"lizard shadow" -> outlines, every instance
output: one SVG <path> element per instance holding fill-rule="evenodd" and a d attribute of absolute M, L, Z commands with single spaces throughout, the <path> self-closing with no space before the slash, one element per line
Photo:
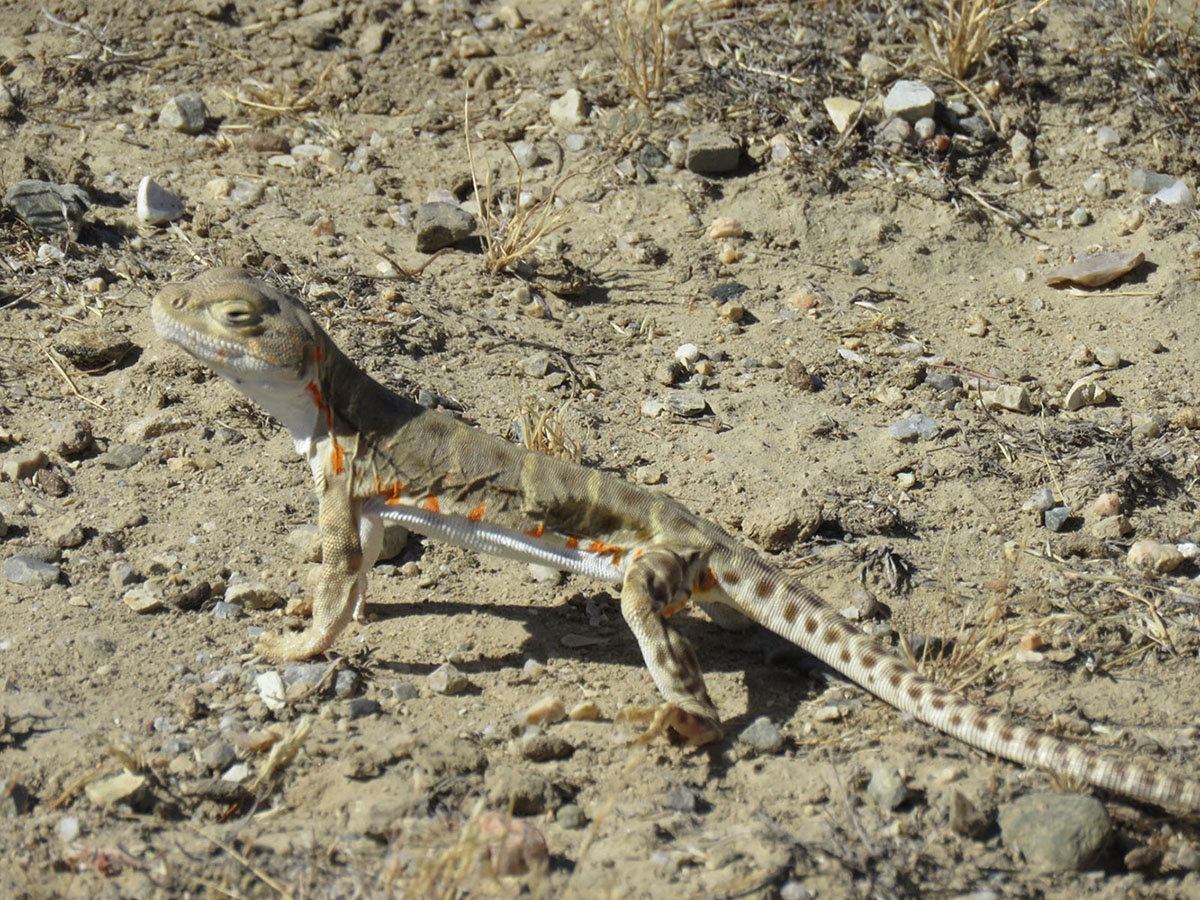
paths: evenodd
<path fill-rule="evenodd" d="M 367 608 L 376 623 L 413 616 L 444 616 L 449 623 L 454 617 L 484 614 L 521 623 L 528 634 L 520 646 L 500 655 L 484 655 L 454 665 L 465 674 L 489 673 L 523 666 L 527 659 L 567 659 L 585 663 L 618 665 L 642 671 L 647 670 L 637 644 L 613 603 L 613 618 L 598 629 L 589 623 L 585 611 L 571 603 L 549 610 L 544 606 L 489 604 L 483 609 L 476 603 L 445 600 L 370 603 Z M 730 716 L 727 702 L 718 702 L 726 735 L 734 735 L 763 715 L 777 723 L 789 720 L 803 704 L 826 690 L 826 680 L 814 674 L 833 671 L 796 645 L 756 625 L 744 631 L 729 632 L 694 616 L 676 615 L 671 622 L 690 640 L 705 674 L 742 674 L 746 713 Z M 394 657 L 394 647 L 377 644 L 372 667 L 399 675 L 427 675 L 441 663 L 414 662 Z M 598 641 L 581 646 L 565 645 L 562 640 L 564 631 L 602 633 Z M 628 705 L 637 705 L 632 695 L 622 701 Z"/>

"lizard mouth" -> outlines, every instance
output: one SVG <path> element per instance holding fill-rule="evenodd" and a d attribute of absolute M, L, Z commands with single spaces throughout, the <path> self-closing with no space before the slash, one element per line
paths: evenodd
<path fill-rule="evenodd" d="M 152 321 L 158 336 L 181 347 L 194 356 L 218 371 L 242 374 L 252 374 L 272 369 L 270 363 L 247 352 L 244 344 L 208 335 L 180 323 L 156 304 L 151 309 Z"/>

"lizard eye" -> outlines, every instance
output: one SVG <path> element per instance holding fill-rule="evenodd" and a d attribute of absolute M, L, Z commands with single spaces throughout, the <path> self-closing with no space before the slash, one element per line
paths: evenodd
<path fill-rule="evenodd" d="M 244 327 L 250 325 L 256 324 L 260 318 L 258 314 L 249 309 L 242 307 L 235 307 L 225 309 L 222 314 L 226 322 L 231 325 L 237 327 Z"/>

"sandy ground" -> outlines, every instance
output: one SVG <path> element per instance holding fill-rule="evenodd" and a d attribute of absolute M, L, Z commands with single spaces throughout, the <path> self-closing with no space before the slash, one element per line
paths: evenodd
<path fill-rule="evenodd" d="M 84 186 L 94 200 L 76 242 L 36 234 L 6 209 L 0 218 L 0 556 L 56 566 L 50 576 L 0 577 L 0 774 L 5 781 L 0 894 L 22 897 L 464 896 L 625 897 L 1200 897 L 1196 822 L 1106 796 L 1117 837 L 1093 870 L 1045 875 L 1007 850 L 991 815 L 1018 796 L 1071 786 L 980 754 L 902 717 L 768 633 L 725 633 L 697 612 L 686 624 L 731 737 L 703 752 L 628 746 L 634 728 L 614 719 L 656 696 L 611 594 L 579 578 L 547 585 L 522 567 L 411 539 L 373 577 L 369 622 L 353 625 L 327 658 L 288 673 L 251 655 L 254 635 L 293 622 L 279 610 L 229 610 L 221 594 L 241 581 L 263 582 L 288 601 L 304 593 L 316 513 L 307 472 L 281 428 L 192 360 L 154 337 L 146 307 L 157 287 L 215 264 L 248 265 L 304 300 L 349 355 L 398 392 L 435 400 L 485 431 L 517 438 L 543 413 L 579 460 L 673 495 L 769 554 L 888 642 L 948 650 L 923 664 L 935 676 L 1036 726 L 1194 775 L 1200 762 L 1196 560 L 1156 575 L 1126 565 L 1133 541 L 1200 542 L 1194 497 L 1200 465 L 1195 212 L 1146 203 L 1133 167 L 1185 177 L 1197 170 L 1195 41 L 1157 24 L 1160 47 L 1134 53 L 1116 4 L 1053 3 L 959 83 L 933 73 L 898 5 L 754 3 L 687 15 L 662 96 L 631 100 L 604 4 L 521 3 L 521 18 L 488 3 L 176 2 L 172 4 L 7 3 L 0 11 L 0 79 L 12 102 L 0 127 L 0 189 L 28 177 Z M 512 208 L 519 172 L 504 143 L 529 142 L 519 188 L 552 204 L 555 231 L 518 270 L 491 274 L 478 237 L 432 259 L 416 249 L 412 217 L 434 190 L 472 197 L 463 117 L 467 92 L 476 176 L 491 180 L 497 216 Z M 878 135 L 889 86 L 916 78 L 999 135 L 972 139 L 942 111 L 933 138 L 895 142 Z M 477 862 L 479 814 L 510 812 L 545 840 L 549 863 L 532 874 L 494 877 Z M 1091 293 L 1047 286 L 1045 276 L 1083 253 L 1144 253 L 1131 275 Z M 133 199 L 144 175 L 186 199 L 186 215 L 165 227 L 140 224 Z M 712 132 L 742 146 L 732 172 L 698 175 L 681 158 L 689 139 Z M 547 695 L 599 712 L 528 736 L 514 717 Z M 186 135 L 157 121 L 169 99 L 192 90 L 208 105 L 203 131 Z M 879 770 L 898 774 L 915 794 L 897 810 L 882 808 L 865 789 Z M 784 734 L 782 751 L 757 754 L 737 735 L 764 715 Z M 1023 504 L 1045 487 L 1072 515 L 1057 534 Z M 465 693 L 439 695 L 426 676 L 449 661 L 469 678 Z M 843 136 L 822 103 L 835 95 L 867 104 Z M 933 420 L 929 438 L 902 443 L 887 429 L 914 413 Z M 1067 410 L 1067 389 L 1090 374 L 1107 400 Z M 956 794 L 984 812 L 979 837 L 953 826 Z M 265 702 L 259 677 L 277 671 L 289 685 L 285 703 Z M 822 527 L 801 542 L 777 532 L 820 511 Z M 996 388 L 1029 396 L 1025 412 L 986 405 Z M 551 116 L 551 103 L 575 88 L 588 107 Z M 670 369 L 684 344 L 700 352 L 690 372 Z M 122 600 L 130 593 L 165 604 L 141 613 Z M 1129 519 L 1100 522 L 1098 498 Z"/>

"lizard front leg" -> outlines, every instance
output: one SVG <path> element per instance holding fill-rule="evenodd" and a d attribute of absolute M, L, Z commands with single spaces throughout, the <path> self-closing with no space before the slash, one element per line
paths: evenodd
<path fill-rule="evenodd" d="M 320 494 L 319 525 L 322 543 L 322 562 L 318 584 L 313 599 L 313 621 L 303 632 L 263 636 L 256 646 L 257 651 L 275 661 L 305 659 L 324 652 L 347 625 L 365 594 L 366 568 L 362 536 L 367 533 L 369 548 L 378 555 L 378 541 L 373 537 L 377 529 L 364 528 L 363 501 L 351 499 L 346 478 L 327 478 Z"/>
<path fill-rule="evenodd" d="M 636 637 L 652 678 L 666 702 L 657 708 L 633 711 L 624 718 L 650 719 L 650 726 L 637 742 L 646 742 L 670 730 L 693 746 L 721 738 L 718 713 L 707 692 L 695 653 L 685 638 L 668 623 L 667 616 L 687 597 L 691 587 L 689 576 L 694 567 L 686 557 L 669 548 L 649 548 L 631 562 L 625 576 L 621 596 L 621 612 Z"/>

